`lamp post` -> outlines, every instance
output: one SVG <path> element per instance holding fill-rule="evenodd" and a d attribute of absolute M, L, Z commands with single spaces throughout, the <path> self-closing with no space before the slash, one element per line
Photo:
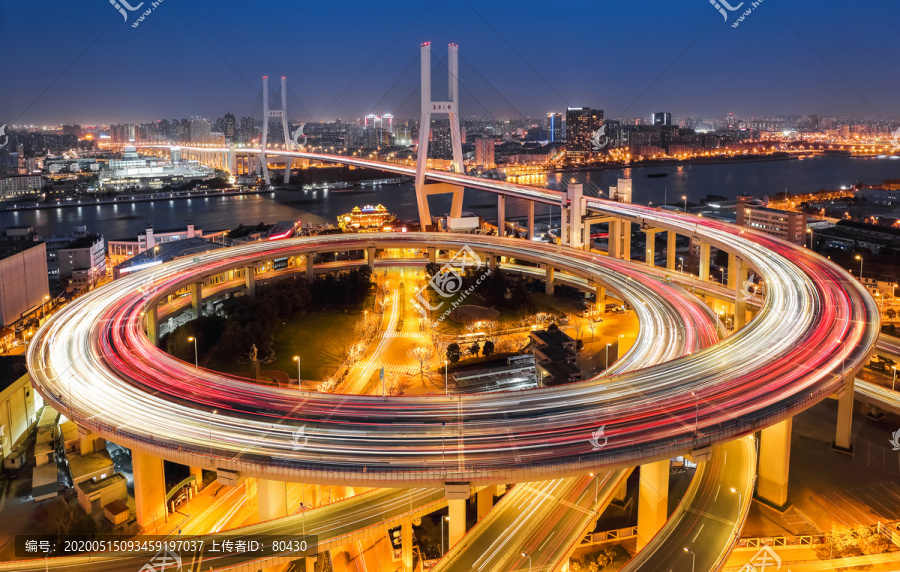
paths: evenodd
<path fill-rule="evenodd" d="M 444 523 L 445 521 L 449 522 L 451 517 L 447 516 L 443 516 L 441 519 L 441 552 L 442 556 L 443 556 L 445 552 L 444 545 Z"/>
<path fill-rule="evenodd" d="M 609 349 L 611 345 L 612 344 L 608 343 L 606 344 L 605 355 L 605 368 L 603 369 L 608 369 L 608 359 Z"/>
<path fill-rule="evenodd" d="M 862 274 L 863 270 L 863 259 L 861 255 L 857 255 L 856 254 L 855 259 L 860 261 L 860 264 L 859 279 L 862 284 L 863 278 Z"/>
<path fill-rule="evenodd" d="M 293 360 L 297 362 L 298 380 L 298 387 L 302 387 L 300 369 L 301 364 L 300 363 L 300 357 L 301 356 L 297 355 L 293 357 Z"/>
<path fill-rule="evenodd" d="M 729 490 L 733 493 L 737 493 L 739 496 L 739 504 L 741 507 L 743 502 L 742 499 L 742 492 L 733 487 Z"/>
<path fill-rule="evenodd" d="M 807 231 L 805 231 L 809 234 L 810 240 L 810 245 L 809 247 L 812 251 L 814 242 L 813 231 L 811 228 L 807 228 Z"/>
<path fill-rule="evenodd" d="M 595 503 L 596 503 L 598 499 L 599 479 L 595 478 Z M 590 477 L 595 477 L 595 473 L 590 473 Z"/>
<path fill-rule="evenodd" d="M 529 572 L 531 572 L 532 564 L 532 560 L 529 554 L 522 552 L 521 555 L 522 557 L 526 557 L 528 559 L 529 565 Z"/>
<path fill-rule="evenodd" d="M 195 337 L 189 337 L 188 340 L 189 342 L 193 342 L 195 352 L 195 369 L 196 367 L 199 371 L 198 349 L 197 340 Z"/>
<path fill-rule="evenodd" d="M 689 548 L 685 547 L 682 549 L 687 553 L 691 554 L 692 558 L 692 572 L 696 571 L 695 570 L 695 554 Z"/>
<path fill-rule="evenodd" d="M 444 363 L 445 367 L 445 396 L 449 395 L 448 374 L 448 360 L 445 359 Z"/>
<path fill-rule="evenodd" d="M 45 306 L 46 302 L 50 299 L 50 295 L 44 295 L 42 303 L 42 321 L 45 319 L 46 315 Z"/>
<path fill-rule="evenodd" d="M 686 205 L 687 203 L 687 199 L 686 195 L 683 195 L 682 198 L 684 202 L 684 212 L 687 212 L 687 208 Z"/>

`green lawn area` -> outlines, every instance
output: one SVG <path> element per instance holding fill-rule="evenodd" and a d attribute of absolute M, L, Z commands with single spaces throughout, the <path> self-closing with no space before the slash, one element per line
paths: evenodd
<path fill-rule="evenodd" d="M 348 309 L 347 314 L 342 310 L 332 310 L 320 311 L 291 319 L 279 327 L 275 337 L 274 347 L 276 358 L 272 364 L 261 364 L 261 370 L 278 370 L 286 372 L 292 379 L 297 377 L 297 365 L 292 356 L 300 355 L 302 380 L 320 381 L 325 377 L 333 374 L 343 359 L 344 351 L 355 338 L 354 325 L 363 318 L 363 308 L 371 308 L 374 298 L 370 295 L 365 306 L 361 305 L 358 310 Z M 208 361 L 208 368 L 215 370 L 249 376 L 250 368 L 249 364 L 238 364 L 235 358 L 217 349 Z"/>

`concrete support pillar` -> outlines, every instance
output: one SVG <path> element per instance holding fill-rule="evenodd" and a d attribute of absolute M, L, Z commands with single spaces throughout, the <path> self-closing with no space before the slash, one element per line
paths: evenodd
<path fill-rule="evenodd" d="M 667 246 L 666 248 L 667 262 L 666 266 L 669 271 L 674 271 L 676 267 L 676 244 L 677 234 L 673 231 L 667 231 Z"/>
<path fill-rule="evenodd" d="M 462 187 L 458 188 L 460 189 L 452 192 L 452 196 L 451 209 L 450 214 L 451 218 L 459 218 L 462 216 L 463 196 L 464 191 Z"/>
<path fill-rule="evenodd" d="M 627 260 L 631 260 L 631 221 L 620 221 L 623 244 L 622 249 L 622 259 Z"/>
<path fill-rule="evenodd" d="M 655 266 L 655 254 L 656 230 L 645 230 L 645 240 L 646 244 L 645 255 L 645 260 L 646 264 L 652 267 Z"/>
<path fill-rule="evenodd" d="M 159 333 L 158 316 L 158 311 L 156 305 L 154 304 L 146 311 L 147 329 L 147 334 L 149 339 L 153 345 L 157 345 L 159 341 L 158 331 Z"/>
<path fill-rule="evenodd" d="M 484 518 L 493 507 L 495 494 L 496 494 L 496 486 L 492 485 L 484 488 L 478 492 L 476 501 L 477 507 L 477 518 L 479 522 Z"/>
<path fill-rule="evenodd" d="M 78 425 L 79 443 L 79 451 L 81 456 L 89 455 L 106 448 L 106 440 L 90 430 L 90 429 Z"/>
<path fill-rule="evenodd" d="M 606 305 L 607 301 L 606 292 L 606 288 L 603 286 L 597 286 L 595 295 L 597 307 L 601 314 L 606 314 Z"/>
<path fill-rule="evenodd" d="M 196 481 L 196 485 L 199 489 L 203 484 L 203 469 L 199 467 L 189 467 L 190 475 L 195 477 Z"/>
<path fill-rule="evenodd" d="M 590 251 L 592 247 L 591 230 L 591 223 L 586 220 L 583 224 L 582 232 L 583 244 L 583 249 L 586 251 Z"/>
<path fill-rule="evenodd" d="M 527 240 L 530 241 L 534 239 L 534 230 L 535 208 L 535 201 L 528 201 L 527 228 Z"/>
<path fill-rule="evenodd" d="M 167 510 L 165 504 L 166 491 L 162 459 L 133 448 L 132 453 L 132 460 L 137 524 L 143 529 L 151 529 L 166 522 L 167 518 Z"/>
<path fill-rule="evenodd" d="M 261 479 L 257 479 L 257 493 L 259 517 L 260 522 L 266 521 L 287 516 L 287 497 L 286 482 Z"/>
<path fill-rule="evenodd" d="M 432 247 L 428 247 L 428 254 L 429 262 L 436 262 L 437 257 L 437 253 L 436 248 Z"/>
<path fill-rule="evenodd" d="M 849 375 L 846 379 L 843 391 L 838 393 L 838 407 L 835 439 L 833 445 L 835 449 L 846 452 L 852 452 L 851 431 L 852 433 L 852 420 L 855 385 L 855 376 Z"/>
<path fill-rule="evenodd" d="M 496 270 L 497 262 L 497 256 L 493 253 L 489 252 L 485 254 L 488 262 L 489 268 L 492 272 Z"/>
<path fill-rule="evenodd" d="M 701 242 L 699 246 L 700 253 L 699 254 L 699 280 L 704 281 L 709 281 L 710 255 L 710 244 Z"/>
<path fill-rule="evenodd" d="M 638 505 L 637 549 L 641 550 L 647 544 L 666 522 L 667 516 L 669 473 L 669 460 L 666 459 L 649 464 L 641 465 Z"/>
<path fill-rule="evenodd" d="M 198 282 L 191 285 L 191 305 L 193 318 L 196 319 L 202 316 L 202 292 L 203 282 Z"/>
<path fill-rule="evenodd" d="M 747 303 L 747 294 L 743 286 L 746 280 L 746 267 L 741 259 L 735 256 L 733 265 L 729 254 L 729 269 L 728 273 L 729 281 L 735 292 L 734 315 L 734 329 L 737 330 L 743 327 L 746 323 Z"/>
<path fill-rule="evenodd" d="M 307 282 L 311 283 L 315 280 L 314 267 L 314 263 L 315 253 L 311 252 L 306 254 L 306 276 Z"/>
<path fill-rule="evenodd" d="M 613 220 L 608 223 L 608 255 L 613 258 L 621 258 L 621 226 L 618 220 Z"/>
<path fill-rule="evenodd" d="M 374 269 L 375 265 L 375 247 L 371 247 L 366 249 L 366 257 L 368 265 L 370 268 Z"/>
<path fill-rule="evenodd" d="M 464 537 L 466 530 L 466 516 L 465 512 L 467 500 L 461 499 L 453 499 L 448 500 L 449 512 L 449 521 L 447 524 L 449 528 L 448 541 L 448 548 L 452 548 Z"/>
<path fill-rule="evenodd" d="M 412 521 L 404 521 L 401 525 L 401 551 L 403 570 L 405 572 L 413 572 L 413 558 L 412 535 Z"/>
<path fill-rule="evenodd" d="M 256 266 L 246 266 L 245 269 L 245 278 L 246 286 L 248 294 L 251 298 L 255 297 L 256 290 L 255 287 L 255 276 Z"/>
<path fill-rule="evenodd" d="M 547 266 L 545 270 L 546 271 L 545 278 L 545 293 L 549 295 L 553 295 L 554 291 L 554 277 L 555 271 L 552 266 Z"/>
<path fill-rule="evenodd" d="M 506 236 L 505 216 L 506 202 L 506 195 L 498 195 L 498 236 L 502 237 Z"/>
<path fill-rule="evenodd" d="M 792 417 L 761 431 L 757 488 L 757 497 L 766 503 L 780 509 L 787 507 L 792 421 Z"/>

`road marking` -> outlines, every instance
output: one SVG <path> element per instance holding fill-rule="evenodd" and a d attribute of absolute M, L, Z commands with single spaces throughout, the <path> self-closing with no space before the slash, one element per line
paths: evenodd
<path fill-rule="evenodd" d="M 692 542 L 696 542 L 696 541 L 698 537 L 702 531 L 705 525 L 705 523 L 703 523 L 698 530 L 693 539 Z"/>
<path fill-rule="evenodd" d="M 721 488 L 721 485 L 719 485 L 716 490 L 716 493 L 714 498 L 714 502 L 717 501 L 718 496 Z"/>

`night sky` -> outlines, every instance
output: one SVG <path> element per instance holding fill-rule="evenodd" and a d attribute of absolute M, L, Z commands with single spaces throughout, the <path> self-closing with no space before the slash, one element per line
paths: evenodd
<path fill-rule="evenodd" d="M 551 2 L 344 1 L 164 0 L 136 29 L 130 26 L 151 2 L 124 19 L 108 0 L 6 0 L 0 4 L 0 33 L 5 41 L 0 123 L 23 124 L 138 122 L 162 118 L 251 114 L 258 97 L 260 76 L 286 76 L 306 110 L 293 109 L 291 115 L 302 120 L 354 119 L 368 113 L 417 55 L 420 42 L 432 41 L 434 58 L 444 58 L 448 41 L 460 44 L 460 53 L 523 113 L 539 117 L 570 105 L 603 108 L 607 117 L 646 117 L 654 111 L 669 111 L 678 116 L 720 117 L 732 111 L 738 116 L 811 113 L 891 118 L 900 116 L 897 34 L 900 26 L 900 1 L 851 2 L 832 0 L 765 0 L 735 29 L 730 24 L 752 4 L 748 1 L 727 20 L 706 0 Z"/>

